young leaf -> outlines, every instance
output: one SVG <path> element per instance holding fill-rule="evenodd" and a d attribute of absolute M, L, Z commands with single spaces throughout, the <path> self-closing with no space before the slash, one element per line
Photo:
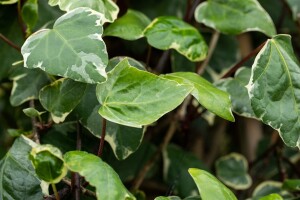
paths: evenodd
<path fill-rule="evenodd" d="M 285 144 L 291 147 L 300 146 L 300 89 L 299 81 L 300 79 L 300 68 L 297 60 L 293 52 L 291 44 L 290 36 L 286 35 L 278 35 L 273 38 L 268 40 L 263 48 L 258 54 L 252 67 L 252 72 L 250 80 L 247 87 L 249 94 L 252 108 L 256 116 L 264 123 L 269 125 L 278 131 Z"/>
<path fill-rule="evenodd" d="M 61 10 L 69 12 L 70 11 L 76 8 L 81 7 L 87 7 L 92 9 L 102 14 L 104 14 L 104 18 L 102 22 L 102 24 L 106 22 L 113 22 L 117 17 L 119 10 L 118 6 L 111 0 L 62 0 L 49 0 L 49 5 L 54 6 L 58 5 Z"/>
<path fill-rule="evenodd" d="M 174 73 L 168 74 L 162 77 L 174 80 L 181 84 L 188 84 L 192 86 L 193 86 L 193 90 L 191 94 L 197 99 L 202 106 L 206 108 L 210 111 L 223 118 L 230 121 L 234 121 L 234 118 L 231 111 L 231 101 L 228 93 L 221 90 L 217 88 L 203 78 L 198 75 L 199 74 L 188 72 L 176 72 L 178 73 Z"/>
<path fill-rule="evenodd" d="M 271 18 L 258 2 L 257 0 L 218 0 L 209 0 L 202 3 L 196 8 L 195 13 L 195 17 L 196 21 L 197 21 L 226 34 L 238 34 L 249 31 L 258 31 L 270 36 L 276 35 L 275 27 Z"/>
<path fill-rule="evenodd" d="M 34 117 L 39 117 L 44 113 L 46 112 L 44 111 L 45 112 L 40 112 L 34 108 L 30 107 L 30 108 L 23 109 L 24 114 L 29 117 L 33 118 Z"/>
<path fill-rule="evenodd" d="M 39 145 L 33 148 L 32 149 L 30 155 L 30 159 L 34 165 L 35 171 L 39 178 L 47 182 L 48 183 L 56 183 L 60 182 L 62 178 L 66 176 L 67 173 L 67 169 L 64 163 L 62 156 L 62 154 L 59 149 L 51 145 Z"/>
<path fill-rule="evenodd" d="M 26 1 L 22 8 L 22 18 L 25 23 L 26 23 L 27 27 L 27 33 L 30 33 L 31 31 L 34 27 L 37 22 L 38 18 L 38 5 L 37 0 L 29 0 L 27 1 Z"/>
<path fill-rule="evenodd" d="M 51 113 L 52 118 L 55 123 L 63 122 L 68 115 L 79 103 L 81 99 L 84 94 L 87 84 L 73 81 L 72 79 L 64 79 L 64 78 L 56 81 L 49 85 L 44 87 L 40 92 L 39 98 L 41 103 L 43 107 Z"/>
<path fill-rule="evenodd" d="M 24 66 L 30 68 L 39 68 L 51 74 L 70 78 L 79 81 L 89 83 L 98 83 L 104 81 L 107 75 L 106 76 L 105 68 L 108 62 L 108 57 L 105 44 L 101 37 L 103 30 L 101 23 L 103 16 L 88 8 L 77 8 L 67 13 L 56 20 L 52 30 L 48 29 L 41 30 L 31 35 L 25 42 L 21 50 L 24 60 Z M 82 28 L 83 24 L 86 28 Z"/>
<path fill-rule="evenodd" d="M 90 184 L 96 188 L 96 195 L 98 199 L 112 200 L 121 199 L 135 200 L 135 197 L 131 194 L 130 194 L 122 183 L 118 175 L 109 165 L 104 162 L 98 157 L 92 154 L 80 151 L 72 151 L 68 152 L 64 155 L 64 159 L 67 166 L 72 172 L 77 172 L 87 180 Z"/>
<path fill-rule="evenodd" d="M 150 23 L 151 22 L 149 18 L 141 12 L 129 9 L 126 14 L 119 18 L 113 23 L 108 26 L 105 30 L 103 35 L 106 36 L 113 36 L 121 38 L 127 40 L 136 40 L 143 37 L 144 36 L 143 32 L 144 30 Z"/>
<path fill-rule="evenodd" d="M 20 200 L 27 199 L 36 200 L 40 200 L 43 195 L 41 187 L 41 180 L 37 176 L 31 163 L 29 159 L 29 154 L 31 150 L 36 144 L 31 141 L 23 136 L 21 136 L 15 140 L 13 145 L 6 155 L 0 162 L 0 199 L 9 199 Z"/>
<path fill-rule="evenodd" d="M 128 62 L 131 66 L 135 67 L 140 70 L 146 71 L 145 65 L 142 63 L 132 58 L 128 57 L 120 56 L 116 56 L 118 57 L 114 57 L 110 59 L 108 64 L 106 68 L 107 73 L 108 72 L 110 71 L 117 66 L 117 64 L 121 62 L 124 58 L 127 58 Z"/>
<path fill-rule="evenodd" d="M 189 171 L 190 174 L 194 180 L 197 186 L 201 196 L 202 200 L 211 200 L 215 199 L 222 200 L 237 200 L 237 199 L 233 193 L 216 178 L 214 176 L 207 172 L 203 170 L 192 168 L 190 168 Z"/>
<path fill-rule="evenodd" d="M 192 90 L 191 85 L 181 84 L 174 81 L 161 77 L 160 77 L 148 72 L 139 70 L 129 64 L 127 59 L 123 59 L 113 70 L 109 72 L 107 81 L 97 86 L 96 92 L 98 100 L 102 106 L 99 108 L 99 114 L 110 121 L 121 124 L 134 127 L 140 127 L 143 125 L 147 125 L 152 123 L 168 112 L 176 108 Z"/>
<path fill-rule="evenodd" d="M 145 29 L 144 34 L 147 39 L 148 43 L 152 46 L 161 50 L 174 49 L 192 61 L 199 61 L 204 60 L 207 54 L 208 48 L 205 41 L 201 35 L 196 28 L 178 18 L 169 16 L 171 17 L 163 16 L 165 17 L 159 17 L 152 21 L 152 23 Z"/>
<path fill-rule="evenodd" d="M 247 189 L 251 186 L 252 182 L 252 180 L 249 174 L 247 173 L 248 169 L 248 163 L 245 157 L 239 154 L 235 153 L 231 153 L 231 154 L 219 158 L 216 162 L 216 172 L 217 176 L 222 182 L 231 187 L 237 190 L 242 190 Z"/>

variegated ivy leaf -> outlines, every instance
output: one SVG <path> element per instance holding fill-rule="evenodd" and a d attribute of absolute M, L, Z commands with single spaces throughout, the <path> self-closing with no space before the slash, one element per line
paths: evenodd
<path fill-rule="evenodd" d="M 168 112 L 176 108 L 193 89 L 191 85 L 180 84 L 175 81 L 164 78 L 145 71 L 140 70 L 130 65 L 127 59 L 123 59 L 114 69 L 109 72 L 107 81 L 97 86 L 96 93 L 99 102 L 102 105 L 99 110 L 99 114 L 110 121 L 121 124 L 134 127 L 140 127 L 143 125 L 147 125 L 152 123 Z"/>
<path fill-rule="evenodd" d="M 76 82 L 70 79 L 60 79 L 45 87 L 40 91 L 39 99 L 44 108 L 50 112 L 53 120 L 55 123 L 63 122 L 68 115 L 79 103 L 85 91 L 87 84 Z"/>
<path fill-rule="evenodd" d="M 276 34 L 274 23 L 269 15 L 256 0 L 209 0 L 202 3 L 196 8 L 195 13 L 195 18 L 197 22 L 203 23 L 208 26 L 221 32 L 227 34 L 238 34 L 249 31 L 258 31 L 263 33 L 269 36 L 272 36 Z"/>
<path fill-rule="evenodd" d="M 196 28 L 178 18 L 169 16 L 162 16 L 164 17 L 159 17 L 152 21 L 152 23 L 148 25 L 144 32 L 145 37 L 146 37 L 149 44 L 154 47 L 163 50 L 174 49 L 192 61 L 200 61 L 206 58 L 208 48 L 205 41 L 201 35 Z"/>
<path fill-rule="evenodd" d="M 5 5 L 17 3 L 19 1 L 17 0 L 1 0 L 0 3 L 1 4 Z"/>
<path fill-rule="evenodd" d="M 31 35 L 25 42 L 21 50 L 24 60 L 24 66 L 30 68 L 39 68 L 51 74 L 66 77 L 75 80 L 88 83 L 96 83 L 103 82 L 107 76 L 105 70 L 105 68 L 108 62 L 108 57 L 105 44 L 101 37 L 103 30 L 101 24 L 103 20 L 103 15 L 88 8 L 77 8 L 67 13 L 56 20 L 52 30 L 48 29 L 41 30 Z"/>
<path fill-rule="evenodd" d="M 291 147 L 298 146 L 300 149 L 300 82 L 299 84 L 300 76 L 300 69 L 299 64 L 294 54 L 291 44 L 291 38 L 287 35 L 278 35 L 273 38 L 268 40 L 263 48 L 258 54 L 252 67 L 252 72 L 250 80 L 247 86 L 252 108 L 256 116 L 266 124 L 267 124 L 278 131 L 285 144 Z"/>
<path fill-rule="evenodd" d="M 92 9 L 100 13 L 104 14 L 104 18 L 102 22 L 102 23 L 109 22 L 113 22 L 117 17 L 119 10 L 118 6 L 111 0 L 49 0 L 49 5 L 54 6 L 58 5 L 61 10 L 69 12 L 69 11 L 79 7 L 87 7 Z"/>

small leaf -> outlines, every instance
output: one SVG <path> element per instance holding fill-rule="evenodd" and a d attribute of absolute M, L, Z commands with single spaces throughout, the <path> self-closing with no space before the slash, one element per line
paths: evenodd
<path fill-rule="evenodd" d="M 237 199 L 233 193 L 216 178 L 214 176 L 207 172 L 203 170 L 192 168 L 190 168 L 189 171 L 190 174 L 193 178 L 197 186 L 201 196 L 202 200 L 212 200 L 216 199 L 221 200 L 237 200 Z"/>
<path fill-rule="evenodd" d="M 248 169 L 248 163 L 245 157 L 239 154 L 235 153 L 231 153 L 231 154 L 219 158 L 216 162 L 216 172 L 217 176 L 222 182 L 231 187 L 237 190 L 242 190 L 247 189 L 251 186 L 252 182 L 252 180 L 249 174 L 247 173 Z"/>
<path fill-rule="evenodd" d="M 136 40 L 143 37 L 144 36 L 143 32 L 144 30 L 150 23 L 151 22 L 149 18 L 141 12 L 129 9 L 126 14 L 119 18 L 113 23 L 108 26 L 105 30 L 104 32 L 104 36 L 113 36 L 121 38 L 127 40 Z"/>
<path fill-rule="evenodd" d="M 61 10 L 69 12 L 70 11 L 76 8 L 81 7 L 87 7 L 92 9 L 102 14 L 104 14 L 104 18 L 102 23 L 107 22 L 113 22 L 117 17 L 119 10 L 118 6 L 111 0 L 62 0 L 49 0 L 49 5 L 54 6 L 58 5 Z"/>
<path fill-rule="evenodd" d="M 55 123 L 63 122 L 68 115 L 79 103 L 85 91 L 87 85 L 83 83 L 77 82 L 70 79 L 60 79 L 43 88 L 40 92 L 39 98 L 41 103 L 43 107 L 51 113 L 52 118 Z"/>
<path fill-rule="evenodd" d="M 27 0 L 23 6 L 22 9 L 22 17 L 23 21 L 26 23 L 28 30 L 29 28 L 29 34 L 32 29 L 33 29 L 36 24 L 38 20 L 38 5 L 37 0 Z"/>
<path fill-rule="evenodd" d="M 24 60 L 24 66 L 28 68 L 39 68 L 51 74 L 66 77 L 75 80 L 88 83 L 96 83 L 103 82 L 107 76 L 105 70 L 105 68 L 108 62 L 108 57 L 105 44 L 101 37 L 103 30 L 101 23 L 103 16 L 88 8 L 77 8 L 65 14 L 56 20 L 52 30 L 48 29 L 41 30 L 31 35 L 25 42 L 21 50 Z M 83 24 L 86 28 L 82 28 Z"/>
<path fill-rule="evenodd" d="M 174 49 L 192 61 L 200 61 L 205 59 L 207 52 L 208 48 L 205 41 L 202 36 L 197 29 L 185 22 L 180 19 L 175 17 L 171 17 L 163 16 L 164 17 L 159 17 L 152 21 L 152 23 L 145 29 L 144 33 L 150 45 L 161 50 Z"/>
<path fill-rule="evenodd" d="M 60 182 L 63 177 L 67 174 L 67 169 L 65 165 L 63 160 L 62 155 L 59 149 L 51 145 L 46 144 L 48 145 L 41 145 L 34 147 L 31 151 L 30 155 L 30 159 L 32 162 L 34 166 L 36 172 L 40 179 L 44 180 L 48 183 L 56 183 Z"/>
<path fill-rule="evenodd" d="M 283 183 L 282 188 L 286 190 L 293 191 L 300 191 L 300 179 L 286 179 Z"/>
<path fill-rule="evenodd" d="M 42 115 L 42 114 L 46 112 L 44 111 L 45 112 L 40 112 L 34 108 L 30 107 L 30 108 L 23 109 L 24 114 L 29 117 L 33 118 L 34 117 L 38 117 Z"/>
<path fill-rule="evenodd" d="M 108 72 L 110 71 L 117 66 L 117 64 L 123 60 L 125 58 L 127 58 L 128 62 L 131 66 L 136 67 L 137 69 L 146 71 L 145 64 L 142 63 L 134 59 L 129 57 L 119 56 L 118 57 L 114 57 L 110 59 L 108 64 L 106 68 L 107 73 Z"/>
<path fill-rule="evenodd" d="M 209 82 L 195 73 L 187 72 L 176 72 L 178 73 L 173 73 L 165 75 L 164 77 L 169 79 L 174 80 L 181 84 L 188 84 L 192 86 L 193 86 L 193 90 L 191 94 L 198 100 L 201 105 L 210 111 L 219 116 L 225 119 L 230 121 L 234 121 L 234 118 L 231 111 L 231 102 L 228 93 L 223 91 L 219 89 L 214 86 Z"/>
<path fill-rule="evenodd" d="M 139 70 L 129 64 L 127 59 L 123 59 L 113 70 L 108 73 L 108 80 L 105 82 L 97 86 L 96 92 L 98 100 L 102 106 L 100 107 L 99 114 L 103 117 L 110 121 L 128 126 L 136 127 L 140 127 L 143 125 L 147 125 L 152 123 L 168 112 L 176 108 L 192 90 L 191 85 L 179 84 L 174 81 L 166 79 L 144 71 Z"/>
<path fill-rule="evenodd" d="M 23 136 L 21 136 L 15 140 L 13 145 L 6 155 L 0 162 L 0 199 L 7 199 L 22 200 L 27 199 L 36 200 L 40 200 L 43 195 L 41 187 L 41 181 L 36 175 L 31 163 L 29 159 L 29 154 L 31 150 L 36 144 L 31 141 Z"/>
<path fill-rule="evenodd" d="M 300 87 L 299 83 L 300 77 L 300 69 L 299 64 L 293 52 L 290 36 L 286 35 L 278 35 L 273 38 L 268 40 L 263 48 L 256 57 L 253 65 L 251 77 L 247 87 L 250 98 L 252 108 L 257 118 L 261 119 L 263 123 L 267 124 L 278 131 L 285 144 L 291 147 L 298 146 L 300 149 L 300 107 Z"/>
<path fill-rule="evenodd" d="M 257 0 L 242 0 L 244 1 L 236 0 L 209 0 L 202 3 L 196 8 L 195 13 L 195 18 L 197 22 L 203 23 L 208 26 L 221 32 L 227 34 L 238 34 L 249 31 L 258 31 L 263 33 L 269 36 L 272 36 L 276 34 L 275 26 L 271 18 L 258 2 Z"/>
<path fill-rule="evenodd" d="M 280 195 L 276 194 L 269 194 L 269 195 L 259 198 L 259 200 L 283 200 L 283 199 Z"/>
<path fill-rule="evenodd" d="M 19 129 L 7 129 L 7 134 L 8 132 L 9 136 L 14 137 L 20 137 L 18 136 L 24 135 L 24 136 L 32 134 L 32 132 L 30 131 L 26 131 Z"/>
<path fill-rule="evenodd" d="M 89 183 L 96 188 L 96 195 L 98 199 L 112 200 L 121 199 L 135 200 L 134 195 L 130 194 L 122 183 L 118 175 L 109 165 L 104 162 L 98 157 L 94 155 L 85 152 L 76 151 L 67 152 L 64 156 L 65 162 L 70 171 L 77 172 L 82 176 L 84 176 Z"/>

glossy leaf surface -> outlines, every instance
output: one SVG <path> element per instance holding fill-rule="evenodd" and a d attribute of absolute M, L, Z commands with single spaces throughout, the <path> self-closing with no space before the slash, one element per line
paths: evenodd
<path fill-rule="evenodd" d="M 300 86 L 299 82 L 300 78 L 300 69 L 299 64 L 294 54 L 291 44 L 290 36 L 286 35 L 279 35 L 267 41 L 267 42 L 263 48 L 258 54 L 252 67 L 252 71 L 251 78 L 247 87 L 249 94 L 252 108 L 257 118 L 261 119 L 264 123 L 269 125 L 278 131 L 285 144 L 292 147 L 298 146 L 300 148 L 300 91 Z"/>
<path fill-rule="evenodd" d="M 236 0 L 209 0 L 202 3 L 196 8 L 195 13 L 195 17 L 197 22 L 203 23 L 208 26 L 221 32 L 227 34 L 239 34 L 244 32 L 253 31 L 258 31 L 270 36 L 276 35 L 275 27 L 272 20 L 266 11 L 260 5 L 257 0 L 242 0 L 244 1 Z"/>
<path fill-rule="evenodd" d="M 169 79 L 174 80 L 181 84 L 188 84 L 192 86 L 193 90 L 191 94 L 198 100 L 200 104 L 210 111 L 221 117 L 230 121 L 234 121 L 234 118 L 231 112 L 231 102 L 228 93 L 223 91 L 219 89 L 214 86 L 209 82 L 195 73 L 187 72 L 176 72 L 178 73 L 173 73 L 165 75 L 164 77 Z"/>
<path fill-rule="evenodd" d="M 66 77 L 78 81 L 89 83 L 98 83 L 104 81 L 106 77 L 105 68 L 108 62 L 108 57 L 105 45 L 101 37 L 103 29 L 100 22 L 103 21 L 103 16 L 87 8 L 78 8 L 69 12 L 57 19 L 52 29 L 43 29 L 31 35 L 25 42 L 21 50 L 24 60 L 24 66 L 30 68 L 39 68 L 51 74 Z M 88 28 L 82 28 L 83 25 Z"/>
<path fill-rule="evenodd" d="M 106 28 L 104 32 L 104 36 L 113 36 L 121 38 L 127 40 L 136 40 L 144 36 L 143 32 L 144 30 L 150 23 L 151 22 L 149 18 L 141 12 L 129 9 L 126 14 L 116 20 L 115 22 L 111 24 Z"/>
<path fill-rule="evenodd" d="M 249 174 L 248 173 L 248 164 L 246 158 L 240 154 L 235 153 L 231 153 L 231 154 L 219 158 L 216 162 L 216 173 L 218 178 L 224 183 L 232 188 L 236 189 L 237 190 L 242 190 L 247 189 L 251 186 L 252 182 L 252 180 Z"/>
<path fill-rule="evenodd" d="M 68 152 L 64 155 L 64 159 L 68 168 L 73 172 L 77 172 L 87 180 L 90 184 L 96 188 L 96 195 L 98 199 L 113 200 L 120 199 L 124 199 L 133 200 L 136 198 L 131 194 L 130 194 L 122 183 L 118 175 L 109 165 L 104 162 L 98 157 L 92 154 L 80 151 L 72 151 Z"/>
<path fill-rule="evenodd" d="M 92 9 L 102 14 L 104 14 L 104 18 L 102 23 L 107 22 L 113 22 L 117 17 L 119 10 L 118 6 L 111 0 L 83 0 L 85 1 L 79 0 L 49 0 L 49 5 L 53 6 L 57 5 L 59 6 L 61 10 L 69 12 L 70 11 L 76 8 L 81 7 L 87 7 Z"/>
<path fill-rule="evenodd" d="M 237 200 L 237 199 L 231 191 L 216 178 L 212 175 L 206 171 L 194 168 L 190 168 L 189 171 L 190 174 L 194 180 L 197 186 L 201 196 L 202 200 L 210 200 L 214 199 L 223 200 Z"/>
<path fill-rule="evenodd" d="M 174 17 L 159 17 L 154 19 L 150 25 L 146 28 L 144 34 L 147 39 L 148 43 L 152 46 L 161 50 L 174 49 L 192 61 L 200 61 L 205 59 L 207 52 L 208 48 L 205 41 L 202 36 L 197 29 L 185 22 L 178 18 Z"/>
<path fill-rule="evenodd" d="M 67 116 L 80 102 L 81 98 L 84 94 L 86 87 L 85 83 L 76 82 L 70 79 L 60 79 L 47 86 L 44 87 L 40 92 L 39 98 L 41 103 L 45 109 L 52 113 L 51 115 L 54 122 L 57 123 L 64 121 Z"/>
<path fill-rule="evenodd" d="M 125 58 L 113 70 L 108 73 L 108 80 L 104 83 L 98 85 L 96 93 L 99 101 L 102 106 L 100 107 L 99 114 L 110 121 L 121 124 L 134 127 L 140 127 L 143 125 L 147 125 L 152 123 L 168 112 L 176 108 L 192 90 L 191 85 L 179 84 L 174 81 L 166 79 L 144 71 L 139 70 L 131 66 Z"/>

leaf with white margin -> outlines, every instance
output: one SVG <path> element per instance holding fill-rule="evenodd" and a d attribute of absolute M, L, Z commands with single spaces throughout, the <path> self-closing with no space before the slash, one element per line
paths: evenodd
<path fill-rule="evenodd" d="M 52 118 L 55 123 L 63 122 L 70 112 L 79 104 L 87 86 L 87 84 L 79 82 L 74 81 L 71 79 L 67 79 L 63 78 L 56 81 L 49 85 L 48 85 L 41 89 L 39 96 L 39 99 L 43 107 L 51 113 Z"/>
<path fill-rule="evenodd" d="M 231 102 L 230 97 L 228 93 L 217 88 L 209 82 L 196 73 L 188 72 L 177 72 L 161 76 L 163 77 L 172 80 L 176 81 L 181 84 L 188 84 L 194 87 L 191 93 L 199 102 L 205 108 L 215 114 L 225 119 L 230 121 L 234 121 L 233 115 L 231 111 Z"/>
<path fill-rule="evenodd" d="M 1 0 L 0 3 L 1 4 L 6 5 L 10 4 L 14 4 L 18 2 L 18 0 Z"/>
<path fill-rule="evenodd" d="M 267 12 L 262 7 L 257 0 L 218 0 L 209 0 L 202 3 L 196 8 L 195 13 L 195 18 L 197 22 L 205 24 L 207 26 L 226 34 L 239 34 L 244 32 L 253 31 L 258 31 L 263 33 L 269 36 L 272 36 L 276 34 L 275 26 L 271 18 Z"/>
<path fill-rule="evenodd" d="M 103 25 L 106 22 L 112 22 L 117 18 L 119 11 L 119 9 L 117 5 L 111 0 L 49 0 L 49 4 L 50 6 L 54 6 L 58 5 L 61 10 L 69 12 L 70 11 L 76 8 L 81 7 L 87 7 L 92 9 L 100 13 L 104 14 L 104 18 L 102 22 Z"/>
<path fill-rule="evenodd" d="M 192 61 L 200 61 L 205 59 L 207 54 L 208 48 L 206 43 L 202 36 L 197 29 L 189 24 L 178 18 L 169 16 L 163 16 L 155 19 L 148 25 L 144 32 L 145 37 L 146 37 L 149 44 L 154 47 L 163 50 L 174 49 Z"/>
<path fill-rule="evenodd" d="M 300 148 L 300 82 L 299 84 L 300 76 L 300 69 L 299 64 L 294 54 L 291 43 L 291 37 L 288 35 L 278 35 L 270 39 L 269 39 L 256 57 L 252 68 L 252 72 L 250 80 L 247 86 L 252 108 L 257 118 L 261 119 L 263 123 L 267 124 L 278 131 L 285 144 L 291 147 L 299 146 L 297 147 Z"/>
<path fill-rule="evenodd" d="M 107 163 L 103 162 L 100 158 L 95 155 L 86 152 L 80 151 L 71 151 L 64 154 L 64 159 L 65 163 L 70 170 L 78 173 L 86 179 L 90 184 L 96 188 L 96 195 L 98 199 L 113 200 L 122 199 L 131 200 L 135 200 L 135 197 L 130 193 L 128 191 L 123 184 L 120 179 L 118 175 Z"/>
<path fill-rule="evenodd" d="M 74 80 L 89 83 L 99 83 L 105 81 L 107 75 L 105 71 L 108 61 L 108 57 L 105 44 L 101 37 L 103 30 L 101 23 L 103 20 L 103 15 L 88 8 L 77 8 L 65 14 L 56 20 L 52 30 L 48 29 L 43 29 L 31 35 L 25 42 L 21 50 L 24 60 L 24 66 L 28 68 L 39 68 L 51 74 L 73 79 Z"/>
<path fill-rule="evenodd" d="M 106 82 L 97 85 L 96 93 L 98 100 L 102 106 L 100 107 L 99 112 L 100 115 L 110 121 L 128 126 L 139 127 L 153 123 L 162 116 L 167 113 L 176 108 L 192 90 L 192 86 L 184 84 L 180 84 L 175 81 L 164 78 L 145 71 L 140 70 L 130 65 L 127 59 L 124 59 L 112 70 L 108 74 L 108 78 Z"/>
<path fill-rule="evenodd" d="M 144 37 L 143 31 L 150 23 L 151 22 L 149 18 L 141 12 L 129 9 L 126 14 L 117 19 L 114 23 L 110 24 L 104 31 L 104 36 L 113 36 L 121 38 L 127 40 L 136 40 L 140 38 Z"/>

